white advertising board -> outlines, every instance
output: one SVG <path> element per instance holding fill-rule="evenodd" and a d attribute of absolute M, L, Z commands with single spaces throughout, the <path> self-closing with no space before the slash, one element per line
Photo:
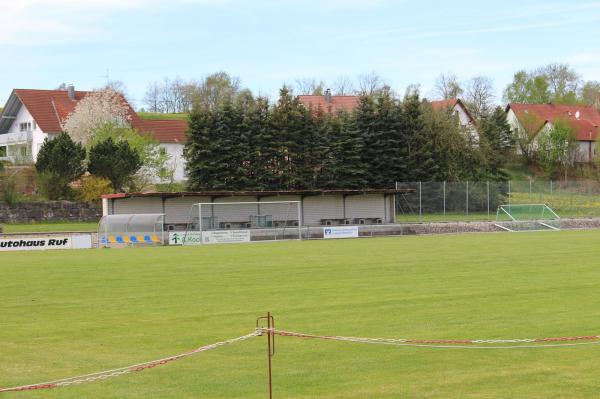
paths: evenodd
<path fill-rule="evenodd" d="M 200 232 L 191 232 L 180 231 L 176 232 L 169 232 L 169 245 L 201 245 L 201 237 Z"/>
<path fill-rule="evenodd" d="M 208 231 L 202 232 L 202 243 L 205 244 L 234 243 L 250 242 L 250 230 L 219 230 L 217 231 Z"/>
<path fill-rule="evenodd" d="M 326 239 L 354 238 L 360 237 L 359 236 L 358 226 L 332 226 L 328 227 L 323 227 L 323 237 Z"/>
<path fill-rule="evenodd" d="M 29 236 L 22 238 L 18 238 L 0 239 L 0 251 L 38 250 L 61 249 L 72 249 L 72 241 L 70 236 L 55 236 L 51 237 L 39 236 Z"/>
<path fill-rule="evenodd" d="M 72 242 L 72 249 L 91 249 L 92 247 L 92 238 L 91 234 L 75 234 L 71 236 Z"/>

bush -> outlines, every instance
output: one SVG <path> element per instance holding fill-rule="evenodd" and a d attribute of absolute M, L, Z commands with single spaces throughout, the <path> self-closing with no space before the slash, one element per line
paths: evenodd
<path fill-rule="evenodd" d="M 74 195 L 73 190 L 69 186 L 69 181 L 64 177 L 51 172 L 38 173 L 38 189 L 43 197 L 49 200 L 72 199 Z"/>
<path fill-rule="evenodd" d="M 14 177 L 2 176 L 0 178 L 0 192 L 2 201 L 11 207 L 17 204 L 21 200 L 21 196 L 17 189 L 17 185 Z"/>
<path fill-rule="evenodd" d="M 40 188 L 43 194 L 49 199 L 68 199 L 72 197 L 72 191 L 68 184 L 80 177 L 85 171 L 85 164 L 86 152 L 81 144 L 73 142 L 71 138 L 66 133 L 62 133 L 53 139 L 46 139 L 43 143 L 37 158 L 36 167 L 39 174 L 39 178 Z"/>
<path fill-rule="evenodd" d="M 118 191 L 122 191 L 124 186 L 131 177 L 144 165 L 138 152 L 131 147 L 127 141 L 114 142 L 110 137 L 90 148 L 88 171 L 94 175 L 104 177 L 110 180 L 114 189 Z"/>
<path fill-rule="evenodd" d="M 94 176 L 87 176 L 81 179 L 81 185 L 77 192 L 77 198 L 81 201 L 91 203 L 95 203 L 99 202 L 100 197 L 104 194 L 108 194 L 113 192 L 113 188 L 111 184 L 110 180 L 102 177 Z"/>

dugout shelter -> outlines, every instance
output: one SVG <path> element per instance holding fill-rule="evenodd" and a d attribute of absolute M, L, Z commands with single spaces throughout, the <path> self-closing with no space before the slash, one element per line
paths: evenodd
<path fill-rule="evenodd" d="M 302 226 L 374 225 L 391 224 L 396 222 L 396 195 L 413 192 L 409 189 L 367 189 L 363 190 L 287 190 L 265 191 L 213 191 L 166 193 L 155 192 L 149 193 L 122 193 L 102 195 L 103 215 L 150 213 L 164 214 L 165 231 L 185 231 L 190 219 L 190 211 L 195 204 L 206 204 L 235 203 L 225 207 L 213 207 L 221 211 L 210 223 L 217 223 L 220 228 L 238 228 L 245 224 L 251 226 L 257 222 L 255 218 L 261 214 L 261 203 L 269 203 L 286 201 L 298 203 L 299 209 L 296 223 Z M 274 210 L 269 216 L 275 224 L 286 218 L 286 223 L 290 223 L 289 210 L 285 217 Z"/>

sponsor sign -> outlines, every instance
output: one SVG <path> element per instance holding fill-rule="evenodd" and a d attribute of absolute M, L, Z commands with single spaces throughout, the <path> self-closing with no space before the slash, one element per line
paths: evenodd
<path fill-rule="evenodd" d="M 91 249 L 92 247 L 92 238 L 91 234 L 75 234 L 71 236 L 71 239 L 72 249 Z"/>
<path fill-rule="evenodd" d="M 328 227 L 323 227 L 323 234 L 325 239 L 330 239 L 351 238 L 355 238 L 359 237 L 358 226 L 332 226 Z"/>
<path fill-rule="evenodd" d="M 202 232 L 202 243 L 205 244 L 232 243 L 250 242 L 250 230 L 219 230 L 217 231 L 208 231 Z"/>
<path fill-rule="evenodd" d="M 181 231 L 177 232 L 169 232 L 169 245 L 201 245 L 201 237 L 200 232 L 190 232 Z"/>
<path fill-rule="evenodd" d="M 0 239 L 0 251 L 36 250 L 61 249 L 72 249 L 72 242 L 71 237 L 67 236 L 48 237 L 32 236 L 22 238 Z"/>

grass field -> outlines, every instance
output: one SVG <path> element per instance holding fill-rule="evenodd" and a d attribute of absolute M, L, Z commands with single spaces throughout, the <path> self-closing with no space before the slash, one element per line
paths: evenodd
<path fill-rule="evenodd" d="M 346 240 L 112 250 L 1 253 L 0 260 L 0 387 L 43 381 L 139 363 L 253 331 L 255 318 L 267 311 L 274 312 L 278 328 L 305 332 L 374 337 L 447 338 L 513 338 L 600 334 L 600 231 L 567 231 L 554 233 L 474 234 Z M 392 347 L 278 337 L 274 365 L 274 398 L 597 398 L 600 391 L 600 345 L 563 348 L 488 351 Z M 0 395 L 7 398 L 267 398 L 265 340 L 264 336 L 146 371 L 103 381 L 52 390 Z"/>
<path fill-rule="evenodd" d="M 3 233 L 28 233 L 51 232 L 64 232 L 97 231 L 98 227 L 98 222 L 46 222 L 42 223 L 35 223 L 3 224 Z"/>
<path fill-rule="evenodd" d="M 140 118 L 148 120 L 181 120 L 188 121 L 188 114 L 184 113 L 164 113 L 142 112 L 138 112 L 137 114 Z"/>

